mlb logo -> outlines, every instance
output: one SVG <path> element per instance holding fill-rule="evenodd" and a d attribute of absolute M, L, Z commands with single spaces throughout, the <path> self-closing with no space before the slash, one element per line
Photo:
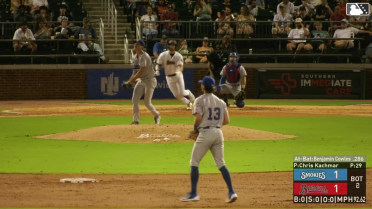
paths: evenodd
<path fill-rule="evenodd" d="M 369 16 L 370 14 L 370 7 L 369 3 L 347 3 L 346 8 L 346 14 L 349 16 Z"/>

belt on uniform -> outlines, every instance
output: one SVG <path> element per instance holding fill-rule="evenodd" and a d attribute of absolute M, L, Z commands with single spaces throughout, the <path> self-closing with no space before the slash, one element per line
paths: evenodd
<path fill-rule="evenodd" d="M 208 126 L 204 127 L 200 127 L 199 129 L 206 129 L 219 128 L 217 129 L 221 128 L 217 126 L 218 127 L 214 126 Z"/>
<path fill-rule="evenodd" d="M 176 73 L 168 75 L 167 76 L 173 77 L 171 76 L 176 76 Z"/>

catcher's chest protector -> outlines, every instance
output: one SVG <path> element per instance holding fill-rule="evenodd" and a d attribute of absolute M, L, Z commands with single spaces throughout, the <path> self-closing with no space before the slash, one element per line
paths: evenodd
<path fill-rule="evenodd" d="M 225 70 L 226 68 L 226 80 L 230 83 L 237 83 L 240 79 L 240 75 L 239 70 L 241 65 L 240 63 L 238 64 L 230 64 L 226 65 Z"/>

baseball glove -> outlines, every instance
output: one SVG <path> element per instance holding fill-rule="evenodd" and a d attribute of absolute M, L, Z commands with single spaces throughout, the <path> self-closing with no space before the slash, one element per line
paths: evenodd
<path fill-rule="evenodd" d="M 188 139 L 191 139 L 195 141 L 197 139 L 199 132 L 198 130 L 193 130 L 189 132 Z"/>
<path fill-rule="evenodd" d="M 244 91 L 243 90 L 241 91 L 236 95 L 234 99 L 237 101 L 243 101 L 244 100 L 246 96 Z"/>
<path fill-rule="evenodd" d="M 132 87 L 132 84 L 131 83 L 127 81 L 128 82 L 123 82 L 125 83 L 121 86 L 125 89 L 128 89 Z"/>

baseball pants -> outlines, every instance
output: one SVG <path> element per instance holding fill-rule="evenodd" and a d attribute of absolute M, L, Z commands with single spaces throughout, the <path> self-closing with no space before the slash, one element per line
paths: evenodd
<path fill-rule="evenodd" d="M 199 129 L 199 134 L 197 138 L 192 151 L 190 165 L 193 166 L 198 167 L 202 159 L 206 153 L 210 150 L 213 156 L 215 163 L 218 168 L 219 169 L 224 166 L 225 166 L 224 155 L 224 140 L 222 130 L 219 128 L 210 128 L 208 129 Z"/>
<path fill-rule="evenodd" d="M 183 75 L 181 72 L 176 72 L 175 74 L 177 75 L 173 76 L 166 76 L 167 83 L 169 87 L 170 91 L 171 91 L 175 98 L 182 102 L 182 103 L 187 104 L 190 102 L 185 96 L 189 96 L 190 95 L 190 91 L 189 90 L 185 90 L 185 87 Z"/>
<path fill-rule="evenodd" d="M 241 90 L 241 85 L 239 84 L 223 84 L 222 86 L 221 84 L 221 89 L 220 93 L 223 94 L 231 94 L 235 97 Z"/>
<path fill-rule="evenodd" d="M 157 81 L 154 77 L 153 79 L 145 80 L 139 80 L 135 85 L 132 97 L 133 109 L 133 121 L 138 122 L 140 121 L 140 107 L 139 103 L 142 96 L 143 94 L 144 96 L 144 102 L 147 109 L 155 116 L 159 115 L 159 113 L 152 104 L 151 101 L 153 94 L 155 88 L 157 84 Z"/>

